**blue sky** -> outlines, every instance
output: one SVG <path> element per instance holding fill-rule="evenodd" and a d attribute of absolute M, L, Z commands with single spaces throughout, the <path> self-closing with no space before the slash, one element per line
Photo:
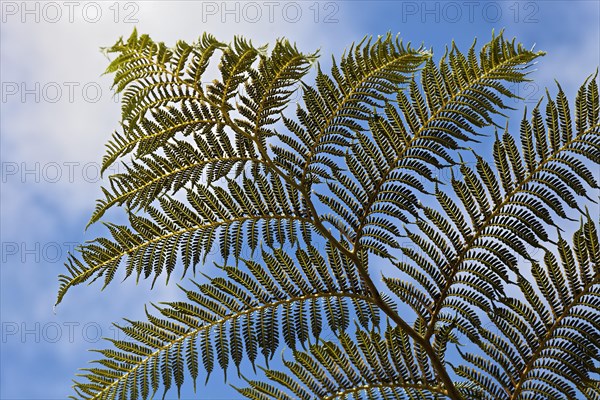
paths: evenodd
<path fill-rule="evenodd" d="M 98 169 L 106 142 L 119 121 L 119 104 L 110 91 L 110 77 L 102 75 L 108 61 L 98 48 L 114 43 L 119 36 L 131 34 L 132 28 L 172 45 L 177 39 L 194 40 L 205 30 L 225 41 L 240 33 L 257 44 L 270 43 L 283 35 L 307 52 L 319 48 L 325 61 L 365 35 L 400 33 L 404 40 L 433 49 L 437 60 L 452 39 L 465 51 L 476 37 L 481 45 L 489 39 L 493 30 L 505 29 L 505 35 L 548 54 L 540 60 L 532 76 L 536 83 L 515 88 L 527 100 L 515 104 L 514 122 L 521 118 L 523 106 L 535 104 L 548 85 L 555 94 L 555 77 L 572 100 L 580 83 L 600 65 L 600 1 L 499 1 L 495 2 L 363 1 L 235 2 L 165 1 L 115 2 L 1 2 L 0 46 L 2 95 L 0 126 L 2 177 L 0 198 L 2 259 L 0 293 L 2 330 L 0 372 L 0 399 L 61 399 L 71 394 L 70 385 L 76 371 L 95 356 L 85 349 L 105 347 L 99 337 L 114 337 L 116 330 L 110 325 L 124 317 L 141 320 L 147 302 L 172 300 L 178 294 L 173 285 L 165 287 L 162 281 L 150 292 L 148 282 L 115 282 L 101 293 L 98 285 L 78 287 L 70 292 L 54 314 L 52 308 L 67 251 L 76 244 L 94 238 L 102 231 L 94 227 L 83 232 L 101 190 Z M 222 384 L 222 378 L 216 372 L 206 388 L 200 388 L 197 397 L 204 399 L 236 399 L 241 396 Z M 192 391 L 184 391 L 184 398 L 192 398 Z"/>

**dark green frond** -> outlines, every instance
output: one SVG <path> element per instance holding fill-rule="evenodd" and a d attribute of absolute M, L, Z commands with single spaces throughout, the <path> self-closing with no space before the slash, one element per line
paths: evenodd
<path fill-rule="evenodd" d="M 105 190 L 106 199 L 100 202 L 91 222 L 97 220 L 110 205 L 131 201 L 138 202 L 143 198 L 154 199 L 144 195 L 169 191 L 174 179 L 184 184 L 190 170 L 202 170 L 206 165 L 220 167 L 216 177 L 221 177 L 241 158 L 259 159 L 259 153 L 264 150 L 264 139 L 272 134 L 266 127 L 276 122 L 301 78 L 307 73 L 316 55 L 304 55 L 286 41 L 278 41 L 270 55 L 266 55 L 265 48 L 254 48 L 250 42 L 238 37 L 228 47 L 207 34 L 197 43 L 190 45 L 180 40 L 174 49 L 169 49 L 162 43 L 154 43 L 146 34 L 138 37 L 135 31 L 127 42 L 120 41 L 106 51 L 119 54 L 106 71 L 115 74 L 114 84 L 123 94 L 122 132 L 116 132 L 107 145 L 108 151 L 103 163 L 103 171 L 125 154 L 136 150 L 133 167 L 125 167 L 128 173 L 111 176 L 113 192 Z M 221 80 L 215 80 L 205 92 L 200 79 L 216 49 L 223 51 L 220 64 Z M 172 141 L 179 134 L 192 135 L 197 147 L 191 154 L 173 154 L 181 145 L 180 141 Z M 247 119 L 230 120 L 229 113 L 235 107 L 229 103 L 243 84 L 245 89 L 237 108 L 238 112 Z M 170 156 L 176 156 L 178 161 L 184 161 L 184 166 L 174 166 Z M 164 149 L 169 164 L 158 154 L 157 149 Z M 258 150 L 252 140 L 253 136 L 262 145 Z M 257 57 L 261 59 L 257 68 L 252 67 Z M 198 168 L 198 157 L 203 167 Z"/>
<path fill-rule="evenodd" d="M 446 393 L 436 381 L 428 381 L 419 374 L 418 367 L 411 358 L 412 353 L 419 350 L 413 348 L 408 337 L 398 328 L 394 328 L 388 325 L 383 336 L 376 331 L 357 330 L 356 340 L 345 332 L 340 334 L 336 343 L 327 341 L 312 345 L 307 352 L 294 351 L 294 361 L 283 361 L 289 372 L 294 375 L 292 380 L 288 374 L 272 370 L 265 370 L 265 376 L 277 386 L 268 386 L 272 390 L 266 391 L 266 383 L 259 381 L 248 381 L 250 387 L 236 390 L 246 397 L 253 399 L 259 398 L 270 399 L 290 398 L 313 399 L 405 399 L 409 398 L 420 399 L 442 399 Z"/>
<path fill-rule="evenodd" d="M 572 103 L 559 84 L 522 117 L 518 138 L 504 119 L 513 85 L 528 81 L 530 67 L 541 54 L 496 34 L 482 48 L 460 52 L 454 42 L 437 63 L 424 47 L 414 48 L 391 35 L 362 41 L 333 61 L 329 73 L 316 64 L 317 53 L 304 53 L 286 39 L 278 39 L 271 51 L 239 36 L 227 45 L 206 34 L 191 44 L 181 41 L 171 48 L 135 31 L 105 51 L 115 56 L 108 69 L 122 98 L 121 125 L 108 143 L 102 171 L 120 161 L 123 170 L 109 177 L 89 224 L 109 215 L 108 211 L 122 206 L 128 216 L 128 224 L 103 223 L 109 234 L 84 244 L 68 257 L 65 273 L 59 276 L 58 304 L 72 286 L 101 279 L 105 288 L 117 276 L 168 281 L 177 268 L 182 277 L 213 257 L 219 270 L 184 294 L 184 300 L 161 303 L 141 321 L 129 321 L 118 329 L 124 336 L 79 374 L 74 389 L 78 399 L 147 399 L 164 389 L 163 397 L 189 380 L 208 379 L 215 370 L 223 370 L 226 382 L 232 366 L 249 387 L 235 389 L 251 399 L 450 399 L 455 400 L 600 399 L 600 249 L 596 209 L 600 158 L 600 104 L 596 72 L 580 88 Z M 276 352 L 283 349 L 293 353 L 293 359 L 283 358 L 285 372 L 268 368 Z M 486 136 L 486 129 L 496 130 L 488 148 L 466 147 Z M 245 362 L 263 372 L 265 380 L 240 373 Z M 293 117 L 285 114 L 295 92 L 303 95 Z M 216 60 L 214 81 L 202 83 L 211 62 Z M 314 87 L 304 81 L 313 64 L 317 67 Z M 578 216 L 582 220 L 570 243 L 566 238 Z M 447 171 L 451 174 L 447 186 L 439 176 Z M 336 338 L 323 341 L 326 331 Z"/>
<path fill-rule="evenodd" d="M 166 196 L 159 200 L 160 209 L 151 206 L 147 208 L 149 218 L 133 214 L 129 216 L 131 227 L 106 223 L 113 239 L 99 238 L 79 248 L 80 257 L 71 255 L 66 264 L 69 274 L 60 276 L 61 283 L 57 301 L 58 305 L 69 288 L 91 279 L 104 278 L 104 287 L 112 281 L 120 265 L 125 264 L 127 278 L 135 271 L 138 280 L 142 275 L 147 278 L 154 274 L 154 281 L 165 271 L 168 280 L 176 265 L 178 259 L 183 262 L 185 274 L 190 266 L 194 267 L 209 254 L 217 243 L 224 260 L 231 256 L 238 260 L 242 254 L 242 247 L 246 245 L 252 254 L 262 239 L 271 248 L 275 242 L 282 246 L 288 243 L 294 244 L 298 241 L 297 232 L 309 232 L 302 225 L 313 224 L 300 197 L 291 188 L 284 186 L 278 177 L 266 175 L 257 168 L 250 176 L 243 176 L 242 183 L 228 179 L 226 190 L 219 186 L 207 186 L 199 184 L 187 191 L 187 204 Z M 306 242 L 310 244 L 310 237 L 304 237 Z"/>
<path fill-rule="evenodd" d="M 579 209 L 575 196 L 585 196 L 588 188 L 597 189 L 598 185 L 588 161 L 597 162 L 600 139 L 600 126 L 591 126 L 584 131 L 571 134 L 563 132 L 558 135 L 569 139 L 553 149 L 543 120 L 537 122 L 540 137 L 548 138 L 542 146 L 526 120 L 523 120 L 521 141 L 524 157 L 519 153 L 516 142 L 508 132 L 495 139 L 493 167 L 478 154 L 476 169 L 461 165 L 462 181 L 454 177 L 451 181 L 455 201 L 447 194 L 437 189 L 436 197 L 444 213 L 428 207 L 424 207 L 425 220 L 416 223 L 425 236 L 417 240 L 414 235 L 408 235 L 427 258 L 411 260 L 420 268 L 400 264 L 399 268 L 425 289 L 425 293 L 416 287 L 409 296 L 414 300 L 418 298 L 427 305 L 436 302 L 435 308 L 423 316 L 430 321 L 428 335 L 432 335 L 438 318 L 449 318 L 444 308 L 449 307 L 452 313 L 459 312 L 467 319 L 471 318 L 469 308 L 480 305 L 477 295 L 483 293 L 485 298 L 495 298 L 497 293 L 501 293 L 511 271 L 516 272 L 516 256 L 531 260 L 528 248 L 543 248 L 545 243 L 551 240 L 547 231 L 548 225 L 559 226 L 550 213 L 555 212 L 559 217 L 567 218 L 562 201 L 571 208 Z M 534 144 L 545 156 L 538 161 L 536 156 L 528 153 Z M 561 110 L 569 109 L 560 92 L 554 104 L 561 104 Z M 567 126 L 558 124 L 556 129 L 568 130 Z M 458 303 L 452 301 L 453 295 L 460 298 Z M 457 293 L 454 286 L 463 286 Z M 561 116 L 557 119 L 567 121 L 566 117 Z M 470 323 L 476 327 L 477 319 Z M 546 120 L 547 126 L 554 123 Z"/>
<path fill-rule="evenodd" d="M 281 148 L 275 148 L 275 162 L 285 169 L 290 171 L 289 175 L 297 178 L 301 184 L 307 186 L 326 177 L 326 170 L 322 167 L 332 167 L 328 155 L 335 154 L 340 155 L 353 137 L 355 131 L 361 130 L 360 121 L 367 121 L 372 115 L 372 107 L 381 106 L 387 95 L 397 92 L 399 86 L 407 82 L 407 78 L 430 56 L 428 52 L 406 46 L 398 39 L 389 34 L 385 37 L 380 37 L 374 42 L 366 38 L 357 45 L 353 45 L 342 57 L 338 65 L 335 60 L 329 76 L 318 69 L 315 88 L 303 84 L 303 99 L 306 108 L 298 107 L 297 114 L 299 125 L 284 118 L 285 125 L 296 137 L 287 142 L 294 151 L 295 161 L 290 163 L 290 155 Z"/>
<path fill-rule="evenodd" d="M 246 119 L 235 119 L 239 127 L 260 138 L 263 143 L 266 138 L 273 135 L 273 131 L 266 128 L 279 120 L 282 112 L 288 104 L 290 96 L 296 91 L 301 78 L 305 76 L 312 64 L 316 59 L 316 54 L 306 55 L 300 52 L 286 40 L 278 40 L 275 45 L 270 55 L 261 57 L 257 68 L 249 70 L 249 77 L 244 86 L 244 93 L 240 98 L 240 102 L 237 106 L 238 111 Z"/>
<path fill-rule="evenodd" d="M 502 333 L 503 337 L 481 330 L 483 341 L 480 346 L 487 356 L 486 361 L 477 355 L 469 353 L 462 354 L 464 360 L 480 372 L 467 374 L 471 367 L 459 367 L 456 372 L 470 381 L 490 397 L 511 399 L 528 399 L 540 397 L 554 399 L 594 398 L 600 376 L 597 366 L 600 360 L 600 269 L 596 259 L 598 240 L 596 223 L 588 216 L 574 235 L 571 246 L 560 236 L 558 244 L 558 258 L 548 250 L 545 254 L 544 265 L 533 264 L 533 283 L 521 275 L 516 285 L 523 297 L 502 297 L 497 307 L 489 314 L 495 327 Z M 502 396 L 496 397 L 498 392 L 494 388 L 503 388 Z M 474 377 L 488 375 L 485 382 Z"/>
<path fill-rule="evenodd" d="M 506 40 L 500 35 L 482 47 L 479 59 L 473 56 L 467 59 L 456 47 L 436 65 L 430 58 L 421 72 L 419 85 L 413 77 L 406 92 L 398 91 L 395 106 L 388 102 L 384 107 L 384 115 L 371 118 L 369 122 L 370 136 L 359 133 L 352 135 L 355 141 L 345 154 L 346 176 L 340 177 L 343 173 L 333 173 L 335 181 L 327 183 L 335 197 L 320 195 L 320 200 L 339 216 L 344 224 L 350 227 L 349 237 L 356 246 L 364 245 L 379 255 L 387 255 L 386 247 L 395 249 L 397 233 L 394 222 L 385 225 L 382 220 L 398 219 L 408 223 L 408 216 L 417 214 L 418 204 L 417 196 L 426 192 L 420 178 L 436 182 L 435 171 L 455 161 L 448 151 L 459 149 L 459 142 L 474 140 L 476 129 L 492 124 L 492 116 L 507 108 L 499 96 L 512 96 L 506 87 L 507 83 L 526 81 L 526 69 L 532 61 L 543 53 L 535 53 Z M 355 190 L 348 190 L 347 182 L 355 180 Z M 474 53 L 474 44 L 468 54 Z"/>
<path fill-rule="evenodd" d="M 97 350 L 105 358 L 93 362 L 99 367 L 87 368 L 81 376 L 85 381 L 76 383 L 75 390 L 85 399 L 113 399 L 118 393 L 129 399 L 147 398 L 155 393 L 160 385 L 167 392 L 170 386 L 180 388 L 187 372 L 195 382 L 202 368 L 207 381 L 217 362 L 226 375 L 232 360 L 238 374 L 241 361 L 246 358 L 254 365 L 260 353 L 268 363 L 282 343 L 293 349 L 319 339 L 324 322 L 329 329 L 342 335 L 347 326 L 345 313 L 368 310 L 366 326 L 379 325 L 379 311 L 344 256 L 331 249 L 328 257 L 321 256 L 316 248 L 310 247 L 306 250 L 298 249 L 293 256 L 277 249 L 271 253 L 261 252 L 265 266 L 250 260 L 244 261 L 244 268 L 229 266 L 221 267 L 226 277 L 212 278 L 208 283 L 196 284 L 196 290 L 184 290 L 188 300 L 168 303 L 163 307 L 157 307 L 158 315 L 147 313 L 148 321 L 130 321 L 119 328 L 127 338 L 123 340 L 111 340 L 117 349 Z M 346 280 L 356 283 L 349 285 Z"/>

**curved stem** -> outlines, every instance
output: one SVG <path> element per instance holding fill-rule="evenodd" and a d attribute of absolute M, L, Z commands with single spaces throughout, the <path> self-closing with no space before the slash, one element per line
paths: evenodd
<path fill-rule="evenodd" d="M 266 165 L 292 187 L 299 191 L 305 200 L 306 205 L 311 216 L 311 222 L 320 234 L 328 240 L 334 247 L 351 260 L 356 266 L 360 276 L 370 292 L 375 304 L 408 335 L 425 350 L 438 378 L 444 385 L 448 397 L 454 400 L 461 400 L 462 396 L 456 388 L 445 367 L 436 354 L 430 342 L 425 339 L 383 300 L 363 263 L 356 252 L 356 248 L 352 251 L 334 237 L 330 231 L 324 226 L 318 213 L 311 199 L 309 188 L 296 182 L 293 178 L 284 173 L 269 156 L 266 150 L 262 145 L 258 137 L 250 134 L 239 127 L 231 118 L 228 112 L 224 112 L 223 117 L 226 124 L 237 133 L 254 141 Z"/>

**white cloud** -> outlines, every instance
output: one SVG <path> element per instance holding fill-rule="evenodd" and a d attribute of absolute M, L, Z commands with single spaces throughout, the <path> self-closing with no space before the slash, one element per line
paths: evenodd
<path fill-rule="evenodd" d="M 99 47 L 113 44 L 119 36 L 127 37 L 135 25 L 140 32 L 148 33 L 156 40 L 172 45 L 179 39 L 194 40 L 205 31 L 210 32 L 222 40 L 228 41 L 236 34 L 242 34 L 257 44 L 271 43 L 284 32 L 287 37 L 296 41 L 301 49 L 314 50 L 316 42 L 330 51 L 341 46 L 330 39 L 346 36 L 347 24 L 326 25 L 330 36 L 325 37 L 321 34 L 324 24 L 314 24 L 314 14 L 308 3 L 293 3 L 300 5 L 301 19 L 296 23 L 289 22 L 296 18 L 293 7 L 268 7 L 259 1 L 257 10 L 262 13 L 261 21 L 269 21 L 269 9 L 274 23 L 251 23 L 256 17 L 255 9 L 242 2 L 228 3 L 227 9 L 232 10 L 237 3 L 237 12 L 229 15 L 222 9 L 224 2 L 167 2 L 120 3 L 119 23 L 114 23 L 116 3 L 98 3 L 103 15 L 98 23 L 86 22 L 82 14 L 83 6 L 74 8 L 74 23 L 68 23 L 68 8 L 61 6 L 63 17 L 56 23 L 46 22 L 57 14 L 51 8 L 47 10 L 38 3 L 40 23 L 33 23 L 34 15 L 24 15 L 28 22 L 22 24 L 19 13 L 5 16 L 7 21 L 2 27 L 2 54 L 3 84 L 8 91 L 2 107 L 7 110 L 2 121 L 3 161 L 26 163 L 25 168 L 35 168 L 34 162 L 40 162 L 42 172 L 47 163 L 59 163 L 64 178 L 70 172 L 65 162 L 81 163 L 74 168 L 76 184 L 61 179 L 56 186 L 62 193 L 50 191 L 51 195 L 67 195 L 70 202 L 60 205 L 70 210 L 90 209 L 94 198 L 98 196 L 100 183 L 87 181 L 81 169 L 88 163 L 100 162 L 106 142 L 119 121 L 119 105 L 110 92 L 111 76 L 101 76 L 109 61 L 100 53 Z M 134 24 L 122 22 L 130 13 L 138 22 Z M 90 7 L 85 14 L 88 20 L 94 17 L 94 7 Z M 7 190 L 20 190 L 9 185 Z M 87 172 L 94 173 L 94 168 L 90 167 Z M 241 22 L 231 23 L 237 17 Z M 123 4 L 131 4 L 128 9 Z"/>

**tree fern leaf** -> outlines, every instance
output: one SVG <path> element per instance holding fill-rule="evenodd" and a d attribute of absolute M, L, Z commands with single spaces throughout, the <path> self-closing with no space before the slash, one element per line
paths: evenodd
<path fill-rule="evenodd" d="M 544 266 L 533 264 L 534 284 L 521 277 L 516 284 L 523 294 L 524 302 L 508 296 L 500 299 L 503 308 L 497 308 L 491 317 L 496 327 L 502 331 L 507 339 L 500 339 L 488 334 L 481 335 L 490 343 L 484 347 L 496 366 L 511 376 L 510 386 L 498 373 L 494 374 L 496 381 L 502 384 L 511 399 L 530 398 L 541 395 L 551 398 L 576 398 L 587 393 L 590 381 L 599 378 L 592 365 L 599 360 L 600 344 L 590 330 L 598 329 L 596 319 L 599 308 L 587 309 L 588 304 L 600 302 L 598 287 L 600 274 L 588 281 L 580 281 L 581 269 L 589 268 L 591 262 L 583 256 L 576 256 L 580 261 L 577 265 L 570 246 L 559 236 L 558 247 L 560 263 L 549 250 L 544 257 Z M 575 254 L 581 254 L 580 239 L 585 230 L 584 223 L 573 236 Z M 464 359 L 481 370 L 489 369 L 488 364 L 482 364 L 474 354 L 463 355 Z M 506 357 L 513 359 L 514 370 L 506 361 Z M 596 225 L 588 218 L 586 224 Z M 511 343 L 508 348 L 506 340 Z"/>
<path fill-rule="evenodd" d="M 149 364 L 161 375 L 152 379 L 153 393 L 160 384 L 167 392 L 170 386 L 182 386 L 186 369 L 194 380 L 199 375 L 198 360 L 200 356 L 208 379 L 215 366 L 215 358 L 220 368 L 226 372 L 230 359 L 239 367 L 245 350 L 248 358 L 253 364 L 259 349 L 267 359 L 271 359 L 279 345 L 279 336 L 281 332 L 288 346 L 308 340 L 308 325 L 312 326 L 313 337 L 318 338 L 322 326 L 321 315 L 327 314 L 330 329 L 341 333 L 348 328 L 350 312 L 362 313 L 365 304 L 374 304 L 374 299 L 364 294 L 367 290 L 356 279 L 352 284 L 345 279 L 352 274 L 344 272 L 346 262 L 333 248 L 328 251 L 327 260 L 323 258 L 311 247 L 312 256 L 303 256 L 304 269 L 313 271 L 307 276 L 292 272 L 298 270 L 291 257 L 278 249 L 273 255 L 263 252 L 263 258 L 270 267 L 266 273 L 260 264 L 244 261 L 249 273 L 244 272 L 235 267 L 223 267 L 227 277 L 212 278 L 209 284 L 197 285 L 199 292 L 184 289 L 188 302 L 166 303 L 167 307 L 158 309 L 166 320 L 147 314 L 148 322 L 133 322 L 119 329 L 132 341 L 112 341 L 121 352 L 101 351 L 108 361 L 102 361 L 110 373 L 100 386 L 91 390 L 96 397 L 103 398 L 103 393 L 111 393 L 117 388 L 126 387 L 128 395 L 134 390 L 141 390 L 138 374 Z M 312 312 L 305 314 L 306 324 L 303 335 L 297 332 L 295 318 L 299 308 L 306 304 Z M 321 291 L 308 290 L 316 279 L 323 281 L 331 280 L 331 286 Z M 93 371 L 84 376 L 93 383 L 97 378 Z M 290 264 L 280 273 L 277 268 L 282 262 Z M 369 319 L 377 321 L 375 313 Z M 90 388 L 82 383 L 78 388 Z M 277 322 L 283 316 L 283 323 Z M 318 269 L 314 262 L 321 264 Z"/>
<path fill-rule="evenodd" d="M 598 91 L 598 85 L 596 81 L 597 75 L 597 71 L 588 84 L 587 89 L 587 105 L 586 105 L 588 120 L 588 125 L 591 127 L 598 125 L 599 121 L 600 111 L 600 103 Z"/>
<path fill-rule="evenodd" d="M 373 398 L 390 399 L 420 398 L 433 399 L 445 392 L 433 381 L 427 381 L 418 375 L 412 375 L 405 369 L 406 375 L 401 374 L 399 370 L 393 367 L 391 360 L 392 355 L 388 340 L 398 340 L 401 336 L 396 329 L 388 326 L 383 337 L 375 331 L 358 331 L 359 342 L 358 346 L 345 332 L 341 334 L 339 344 L 328 341 L 312 346 L 308 352 L 295 352 L 294 356 L 297 362 L 283 362 L 296 379 L 295 380 L 279 371 L 267 370 L 265 375 L 271 382 L 279 384 L 284 393 L 272 392 L 267 398 L 278 398 L 282 395 L 294 394 L 300 398 L 340 399 L 344 398 L 369 399 Z M 253 398 L 259 393 L 263 393 L 259 381 L 251 381 L 247 389 L 238 391 L 246 397 Z"/>
<path fill-rule="evenodd" d="M 261 196 L 268 208 L 268 212 L 261 214 L 250 205 L 251 201 L 236 182 L 230 181 L 230 194 L 217 186 L 212 192 L 206 187 L 200 185 L 194 190 L 188 190 L 188 206 L 173 199 L 162 198 L 160 202 L 163 212 L 150 207 L 149 210 L 153 218 L 161 227 L 156 226 L 153 221 L 130 214 L 130 219 L 134 232 L 124 226 L 108 226 L 113 236 L 113 241 L 101 238 L 80 248 L 82 260 L 89 265 L 85 266 L 73 256 L 68 262 L 70 276 L 65 275 L 61 276 L 61 287 L 58 302 L 70 287 L 93 277 L 97 278 L 101 276 L 105 277 L 105 285 L 112 281 L 117 268 L 123 259 L 128 259 L 127 276 L 135 270 L 139 277 L 144 270 L 146 278 L 150 274 L 148 268 L 152 267 L 156 278 L 166 269 L 168 279 L 176 263 L 177 251 L 167 251 L 168 246 L 177 240 L 181 243 L 179 252 L 184 259 L 186 270 L 192 260 L 196 262 L 210 252 L 217 232 L 221 235 L 221 255 L 226 259 L 231 252 L 239 256 L 241 240 L 251 241 L 253 246 L 256 240 L 255 224 L 260 223 L 263 228 L 263 237 L 268 243 L 272 240 L 271 233 L 271 224 L 275 223 L 279 230 L 277 240 L 282 245 L 289 239 L 282 228 L 282 220 L 289 219 L 292 224 L 299 224 L 311 223 L 303 216 L 304 210 L 298 215 L 288 207 L 286 190 L 275 176 L 270 182 L 260 179 L 258 187 Z M 191 255 L 186 244 L 200 239 L 203 246 L 195 246 Z M 235 239 L 236 247 L 232 250 L 230 237 Z"/>
<path fill-rule="evenodd" d="M 509 85 L 525 82 L 532 62 L 541 55 L 495 33 L 486 45 L 463 54 L 454 43 L 436 64 L 424 48 L 415 49 L 388 35 L 354 45 L 326 73 L 317 65 L 314 86 L 303 81 L 318 54 L 304 54 L 285 39 L 277 40 L 271 53 L 238 36 L 228 46 L 207 35 L 192 44 L 180 41 L 171 48 L 136 32 L 107 50 L 117 55 L 106 71 L 114 75 L 114 87 L 123 94 L 121 126 L 108 143 L 102 171 L 127 155 L 132 159 L 120 174 L 111 175 L 89 223 L 97 221 L 116 205 L 127 207 L 127 225 L 105 224 L 109 234 L 79 247 L 77 256 L 70 255 L 60 282 L 57 304 L 72 285 L 102 279 L 106 288 L 121 270 L 124 277 L 167 278 L 183 263 L 183 276 L 214 253 L 224 261 L 216 275 L 184 293 L 184 300 L 161 304 L 142 321 L 129 321 L 119 328 L 126 338 L 110 340 L 113 346 L 79 374 L 74 389 L 78 397 L 104 399 L 147 398 L 177 388 L 178 395 L 186 379 L 208 378 L 216 368 L 227 372 L 231 363 L 250 387 L 236 390 L 248 398 L 464 399 L 595 398 L 599 392 L 600 249 L 596 225 L 585 205 L 596 200 L 589 190 L 599 188 L 592 166 L 600 162 L 598 76 L 587 78 L 576 96 L 573 113 L 560 84 L 554 97 L 548 94 L 521 120 L 520 141 L 505 128 L 490 152 L 492 163 L 466 145 L 485 136 L 484 128 L 498 124 L 513 95 Z M 245 358 L 255 367 L 260 353 L 265 380 L 247 380 L 239 371 Z M 287 372 L 268 369 L 280 347 L 292 349 L 294 361 L 282 360 Z M 576 209 L 585 217 L 569 245 L 563 237 Z M 202 88 L 203 76 L 219 49 L 218 78 Z M 296 91 L 303 93 L 294 118 L 283 115 Z M 381 265 L 383 286 L 373 281 L 373 260 Z M 436 204 L 424 206 L 423 196 L 434 194 Z M 438 176 L 451 169 L 449 186 Z M 326 331 L 335 335 L 336 341 L 321 340 Z"/>
<path fill-rule="evenodd" d="M 305 87 L 303 97 L 309 114 L 299 112 L 298 116 L 303 115 L 308 118 L 300 118 L 312 139 L 307 152 L 308 156 L 302 168 L 301 181 L 306 181 L 312 171 L 312 166 L 321 151 L 322 144 L 327 143 L 336 131 L 346 136 L 352 136 L 348 129 L 361 128 L 352 120 L 367 120 L 370 116 L 370 109 L 364 106 L 380 104 L 384 94 L 392 93 L 398 85 L 406 82 L 406 76 L 415 70 L 429 54 L 422 50 L 405 47 L 398 39 L 394 40 L 389 33 L 385 38 L 381 38 L 372 44 L 370 40 L 365 43 L 365 40 L 350 49 L 342 59 L 339 66 L 334 64 L 332 71 L 333 80 L 319 70 L 316 78 L 318 91 Z"/>
<path fill-rule="evenodd" d="M 425 208 L 425 215 L 449 241 L 456 251 L 457 256 L 449 255 L 450 275 L 441 289 L 440 304 L 444 304 L 444 298 L 451 293 L 479 306 L 481 302 L 472 298 L 462 291 L 455 291 L 451 288 L 459 282 L 470 282 L 457 278 L 462 271 L 482 279 L 482 275 L 476 267 L 482 263 L 473 264 L 467 261 L 480 259 L 481 255 L 470 257 L 470 251 L 486 251 L 499 258 L 506 267 L 514 269 L 515 261 L 496 251 L 499 243 L 505 250 L 514 251 L 526 259 L 530 258 L 524 244 L 534 247 L 540 247 L 540 240 L 549 241 L 545 227 L 534 219 L 539 218 L 550 224 L 555 225 L 551 218 L 543 217 L 547 212 L 542 213 L 530 202 L 531 196 L 542 201 L 543 207 L 554 211 L 562 217 L 567 218 L 560 201 L 573 208 L 578 208 L 577 201 L 573 194 L 583 194 L 583 184 L 586 180 L 586 167 L 581 168 L 579 175 L 569 171 L 560 172 L 564 169 L 559 164 L 581 139 L 589 138 L 594 142 L 597 137 L 596 128 L 577 133 L 566 143 L 560 144 L 560 138 L 553 149 L 545 145 L 546 129 L 537 109 L 533 111 L 536 134 L 529 129 L 526 120 L 522 125 L 522 139 L 525 157 L 529 153 L 531 157 L 526 163 L 530 173 L 527 177 L 519 167 L 522 160 L 513 141 L 509 140 L 506 131 L 502 140 L 496 139 L 494 154 L 495 162 L 503 186 L 500 191 L 495 172 L 481 157 L 477 156 L 477 175 L 466 173 L 464 179 L 474 188 L 474 180 L 480 181 L 480 185 L 486 188 L 495 206 L 486 217 L 482 217 L 474 207 L 474 200 L 466 190 L 469 186 L 453 181 L 454 191 L 464 207 L 471 216 L 472 234 L 469 238 L 459 238 L 450 227 L 450 222 L 457 219 L 455 212 L 446 204 L 445 215 Z M 551 302 L 555 314 L 561 314 L 563 305 L 572 301 L 565 278 L 558 271 L 556 262 L 547 256 L 548 265 L 555 266 L 546 277 L 535 263 L 533 271 L 538 283 L 549 278 L 553 283 L 542 288 L 543 296 Z M 501 286 L 497 283 L 507 279 L 503 267 L 499 268 L 489 261 L 482 264 L 490 267 L 496 276 L 490 280 L 498 291 Z M 441 311 L 439 306 L 433 309 L 428 331 L 429 336 L 433 335 L 435 323 Z M 578 274 L 573 272 L 573 262 L 569 261 L 571 281 L 575 287 Z M 537 142 L 540 161 L 532 157 L 533 141 Z M 441 250 L 444 242 L 424 231 Z M 581 151 L 582 159 L 589 158 L 593 152 Z M 492 239 L 495 245 L 491 247 L 485 238 Z M 555 297 L 560 295 L 561 301 L 556 304 Z M 421 223 L 418 227 L 425 228 L 427 224 Z M 418 281 L 420 277 L 416 273 L 414 278 Z M 509 147 L 504 149 L 503 142 Z M 413 241 L 415 236 L 408 235 Z M 409 276 L 411 271 L 405 268 Z M 467 269 L 462 270 L 461 264 Z M 463 172 L 469 168 L 463 167 Z M 442 209 L 445 203 L 441 201 Z"/>

